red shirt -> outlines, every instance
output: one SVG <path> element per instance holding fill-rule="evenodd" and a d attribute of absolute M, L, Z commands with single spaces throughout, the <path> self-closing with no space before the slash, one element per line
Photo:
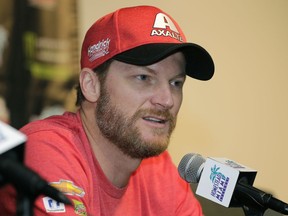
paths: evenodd
<path fill-rule="evenodd" d="M 67 113 L 61 116 L 55 116 L 42 120 L 33 122 L 24 127 L 22 131 L 29 137 L 25 147 L 25 163 L 45 179 L 53 186 L 62 191 L 69 199 L 73 201 L 74 206 L 69 206 L 59 203 L 47 197 L 40 196 L 36 201 L 35 216 L 47 215 L 49 211 L 51 215 L 68 215 L 117 216 L 134 216 L 145 215 L 166 216 L 171 215 L 188 216 L 202 216 L 202 210 L 200 205 L 191 191 L 189 184 L 182 180 L 167 150 L 159 156 L 143 160 L 141 164 L 131 177 L 128 184 L 125 188 L 120 189 L 111 184 L 104 174 L 94 155 L 82 125 L 79 113 Z M 5 194 L 1 191 L 0 206 L 1 215 L 9 215 L 8 211 L 15 211 L 15 207 L 11 198 L 11 194 L 6 191 Z"/>

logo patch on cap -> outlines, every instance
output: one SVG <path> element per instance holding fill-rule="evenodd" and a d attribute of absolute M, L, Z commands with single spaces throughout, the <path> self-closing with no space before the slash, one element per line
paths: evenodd
<path fill-rule="evenodd" d="M 108 54 L 109 54 L 109 48 L 110 40 L 108 37 L 107 39 L 103 39 L 96 44 L 89 46 L 88 51 L 88 55 L 90 63 L 91 62 L 99 58 Z"/>
<path fill-rule="evenodd" d="M 180 34 L 178 30 L 173 22 L 168 16 L 163 13 L 158 13 L 156 16 L 155 21 L 153 27 L 154 28 L 151 33 L 151 36 L 160 36 L 171 37 L 181 42 L 183 42 L 183 39 Z"/>

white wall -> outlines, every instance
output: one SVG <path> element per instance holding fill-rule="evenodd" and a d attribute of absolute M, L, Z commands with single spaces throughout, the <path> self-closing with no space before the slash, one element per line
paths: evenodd
<path fill-rule="evenodd" d="M 80 0 L 79 4 L 80 20 L 80 35 L 82 39 L 86 29 L 99 17 L 120 7 L 142 4 L 151 4 L 161 8 L 173 16 L 178 22 L 186 34 L 188 40 L 204 46 L 213 56 L 216 66 L 216 75 L 211 81 L 205 82 L 188 79 L 184 92 L 185 96 L 177 127 L 170 146 L 170 151 L 177 166 L 184 154 L 190 152 L 199 153 L 204 156 L 225 157 L 229 158 L 258 170 L 255 186 L 272 193 L 278 198 L 288 202 L 287 178 L 288 148 L 288 53 L 288 0 L 243 0 L 239 1 L 223 0 L 190 0 L 164 1 L 156 0 L 136 1 L 126 0 L 118 1 Z"/>

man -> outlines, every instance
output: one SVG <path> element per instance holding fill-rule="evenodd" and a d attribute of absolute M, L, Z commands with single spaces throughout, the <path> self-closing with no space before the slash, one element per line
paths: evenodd
<path fill-rule="evenodd" d="M 183 33 L 179 26 L 169 15 L 157 8 L 148 6 L 137 6 L 139 7 L 124 8 L 107 15 L 95 22 L 87 32 L 82 46 L 81 59 L 81 70 L 77 95 L 77 102 L 80 110 L 76 113 L 66 113 L 61 116 L 55 116 L 28 124 L 21 130 L 29 137 L 26 144 L 25 161 L 27 165 L 38 173 L 52 185 L 64 193 L 73 203 L 72 207 L 55 201 L 48 197 L 40 197 L 36 200 L 35 215 L 106 215 L 187 215 L 198 216 L 202 215 L 201 206 L 192 193 L 188 184 L 181 179 L 166 150 L 168 145 L 170 136 L 175 126 L 177 116 L 182 100 L 182 90 L 186 75 L 201 80 L 209 80 L 214 74 L 214 64 L 209 54 L 200 46 L 187 42 Z"/>

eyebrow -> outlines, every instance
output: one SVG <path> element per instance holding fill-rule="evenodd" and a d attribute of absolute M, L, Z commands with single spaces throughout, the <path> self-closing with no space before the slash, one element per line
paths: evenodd
<path fill-rule="evenodd" d="M 175 76 L 175 78 L 180 77 L 186 77 L 187 73 L 186 75 L 186 71 L 182 72 L 179 73 L 179 74 Z"/>
<path fill-rule="evenodd" d="M 186 72 L 181 72 L 177 74 L 171 79 L 171 80 L 179 78 L 184 78 L 184 82 L 186 79 Z"/>
<path fill-rule="evenodd" d="M 148 66 L 141 66 L 143 67 L 141 68 L 149 73 L 156 75 L 157 75 L 157 72 L 156 71 L 152 69 L 147 67 Z M 187 76 L 186 71 L 181 71 L 183 72 L 180 72 L 173 77 L 173 79 L 178 78 L 184 77 L 186 80 L 186 74 Z"/>

